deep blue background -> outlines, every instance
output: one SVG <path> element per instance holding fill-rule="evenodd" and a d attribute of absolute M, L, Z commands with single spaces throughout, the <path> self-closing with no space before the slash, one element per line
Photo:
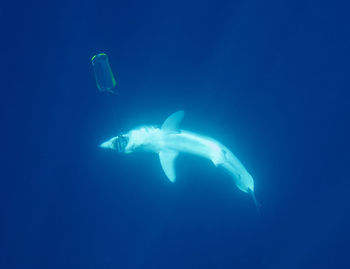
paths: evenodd
<path fill-rule="evenodd" d="M 43 3 L 28 1 L 3 4 L 0 12 L 1 34 L 1 93 L 0 268 L 285 268 L 350 268 L 348 257 L 350 237 L 349 169 L 350 103 L 349 85 L 350 35 L 349 5 L 341 1 L 111 1 L 48 1 Z M 237 189 L 230 178 L 207 161 L 188 156 L 180 156 L 177 162 L 177 183 L 170 184 L 161 170 L 157 156 L 142 153 L 125 156 L 100 149 L 97 145 L 112 136 L 141 124 L 161 124 L 167 116 L 178 109 L 184 109 L 186 113 L 183 128 L 212 136 L 228 146 L 242 161 L 255 179 L 256 197 L 263 204 L 259 215 L 248 196 Z M 90 58 L 99 51 L 107 53 L 118 81 L 119 96 L 102 93 L 96 89 Z"/>

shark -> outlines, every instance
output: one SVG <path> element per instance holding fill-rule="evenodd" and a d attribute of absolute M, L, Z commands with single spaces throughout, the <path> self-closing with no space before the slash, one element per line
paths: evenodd
<path fill-rule="evenodd" d="M 185 153 L 199 156 L 210 160 L 216 167 L 221 168 L 232 178 L 237 188 L 243 192 L 247 193 L 252 197 L 257 209 L 261 206 L 255 197 L 254 190 L 254 182 L 253 178 L 236 156 L 225 146 L 213 138 L 188 131 L 179 128 L 184 116 L 184 111 L 180 110 L 170 115 L 163 123 L 160 128 L 155 126 L 143 126 L 133 129 L 126 133 L 113 137 L 99 145 L 102 148 L 116 150 L 123 153 L 129 154 L 138 151 L 144 151 L 158 154 L 162 169 L 170 182 L 174 183 L 176 179 L 175 161 L 180 153 Z"/>

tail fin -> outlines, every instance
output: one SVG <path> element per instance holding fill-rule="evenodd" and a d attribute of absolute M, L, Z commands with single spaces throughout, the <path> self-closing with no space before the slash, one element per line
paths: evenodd
<path fill-rule="evenodd" d="M 260 212 L 261 205 L 256 199 L 254 192 L 251 190 L 248 191 L 248 192 L 252 198 L 254 202 L 258 213 Z"/>

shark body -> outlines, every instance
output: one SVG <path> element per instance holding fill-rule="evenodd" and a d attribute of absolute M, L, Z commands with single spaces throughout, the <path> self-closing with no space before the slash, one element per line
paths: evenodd
<path fill-rule="evenodd" d="M 167 177 L 172 182 L 176 181 L 175 161 L 179 153 L 187 153 L 203 157 L 210 160 L 217 167 L 221 167 L 232 177 L 235 184 L 241 191 L 248 193 L 252 196 L 255 203 L 258 206 L 254 193 L 254 181 L 252 177 L 234 154 L 226 147 L 219 142 L 209 137 L 179 129 L 179 126 L 184 116 L 184 111 L 178 111 L 169 116 L 160 128 L 149 126 L 145 126 L 131 130 L 127 133 L 114 137 L 100 145 L 103 148 L 108 148 L 120 151 L 128 154 L 138 150 L 152 152 L 158 154 L 161 165 Z"/>

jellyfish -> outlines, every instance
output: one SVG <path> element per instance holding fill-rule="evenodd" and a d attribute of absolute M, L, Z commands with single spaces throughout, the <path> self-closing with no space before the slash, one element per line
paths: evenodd
<path fill-rule="evenodd" d="M 100 53 L 92 57 L 91 60 L 94 71 L 96 82 L 97 87 L 100 91 L 104 92 L 107 91 L 115 94 L 116 93 L 114 89 L 116 85 L 116 81 L 111 68 L 108 60 L 108 56 L 104 53 Z"/>

